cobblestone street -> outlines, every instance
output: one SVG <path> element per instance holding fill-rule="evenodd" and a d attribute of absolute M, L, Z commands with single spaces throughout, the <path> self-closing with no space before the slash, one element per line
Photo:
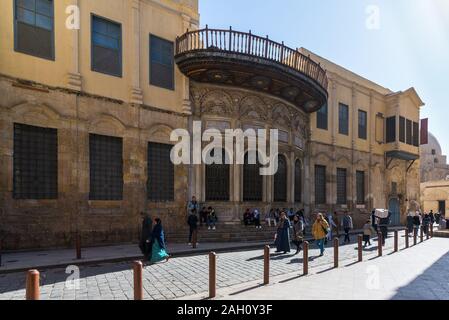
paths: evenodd
<path fill-rule="evenodd" d="M 69 276 L 64 269 L 41 270 L 41 300 L 57 300 L 66 299 L 70 300 L 97 299 L 107 300 L 118 299 L 133 299 L 133 276 L 131 263 L 110 263 L 79 267 L 80 273 L 79 289 L 74 289 L 66 285 L 66 281 Z M 143 277 L 144 295 L 145 299 L 171 299 L 206 293 L 208 289 L 208 255 L 203 255 L 175 258 L 166 263 L 145 267 Z M 262 280 L 263 274 L 263 258 L 261 250 L 225 253 L 217 255 L 217 285 L 218 289 L 241 284 L 248 282 Z M 0 274 L 0 300 L 19 299 L 25 299 L 25 273 Z M 271 261 L 271 277 L 297 272 L 302 272 L 302 253 L 296 256 L 292 254 L 278 255 L 272 252 Z M 318 267 L 333 266 L 333 251 L 329 244 L 324 257 L 318 257 L 319 252 L 315 243 L 311 243 L 309 253 L 309 267 L 311 272 Z M 340 260 L 344 263 L 350 263 L 357 260 L 356 236 L 352 236 L 352 244 L 340 246 Z M 363 256 L 367 259 L 377 256 L 377 241 L 372 241 L 372 246 L 365 249 Z M 387 256 L 393 249 L 392 232 L 383 253 Z M 405 241 L 402 231 L 399 240 L 399 248 L 403 250 Z M 410 246 L 414 240 L 410 238 Z"/>

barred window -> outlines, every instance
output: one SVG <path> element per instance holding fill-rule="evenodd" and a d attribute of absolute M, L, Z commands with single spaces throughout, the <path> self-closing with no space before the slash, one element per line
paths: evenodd
<path fill-rule="evenodd" d="M 389 116 L 386 120 L 386 143 L 391 143 L 396 141 L 396 117 L 394 116 L 390 117 Z"/>
<path fill-rule="evenodd" d="M 403 117 L 399 117 L 399 141 L 403 143 L 407 142 L 406 141 L 405 128 L 405 118 Z"/>
<path fill-rule="evenodd" d="M 114 76 L 121 77 L 122 75 L 122 43 L 121 24 L 109 20 L 98 16 L 92 15 L 92 45 L 91 50 L 92 58 L 92 70 L 98 72 Z"/>
<path fill-rule="evenodd" d="M 214 157 L 215 152 L 221 151 L 222 155 L 222 160 L 221 164 L 216 164 L 206 165 L 206 201 L 229 201 L 230 197 L 229 198 L 230 180 L 229 178 L 230 174 L 230 168 L 229 164 L 226 164 L 226 152 L 222 149 L 215 149 L 211 151 L 211 157 Z"/>
<path fill-rule="evenodd" d="M 325 130 L 328 130 L 328 104 L 326 103 L 322 108 L 318 110 L 317 115 L 317 128 Z"/>
<path fill-rule="evenodd" d="M 302 173 L 301 164 L 299 160 L 298 159 L 295 163 L 295 183 L 294 181 L 295 189 L 295 193 L 294 191 L 295 197 L 295 201 L 296 203 L 300 203 L 302 200 Z"/>
<path fill-rule="evenodd" d="M 364 110 L 359 110 L 358 113 L 358 135 L 359 139 L 367 140 L 367 112 L 363 111 Z"/>
<path fill-rule="evenodd" d="M 315 168 L 315 200 L 316 204 L 326 204 L 326 167 L 324 166 L 316 165 Z"/>
<path fill-rule="evenodd" d="M 348 204 L 347 203 L 347 170 L 343 168 L 337 168 L 337 204 L 342 205 Z"/>
<path fill-rule="evenodd" d="M 54 9 L 52 0 L 15 0 L 15 12 L 14 17 L 15 25 L 15 51 L 54 61 Z"/>
<path fill-rule="evenodd" d="M 168 144 L 163 144 L 150 142 L 148 145 L 148 183 L 147 181 L 148 189 L 148 199 L 153 202 L 174 201 L 174 165 L 170 157 L 171 150 L 173 146 Z"/>
<path fill-rule="evenodd" d="M 90 166 L 90 189 L 89 200 L 122 200 L 123 196 L 123 147 L 122 138 L 92 134 L 89 134 Z"/>
<path fill-rule="evenodd" d="M 243 168 L 243 201 L 262 201 L 263 197 L 263 177 L 260 173 L 260 168 L 261 168 L 258 156 L 256 160 L 256 164 L 249 164 L 248 158 L 248 152 L 245 156 L 245 160 Z"/>
<path fill-rule="evenodd" d="M 286 202 L 287 200 L 287 163 L 285 157 L 286 156 L 280 155 L 278 157 L 278 169 L 275 175 L 274 176 L 274 201 L 277 202 Z"/>
<path fill-rule="evenodd" d="M 172 90 L 174 90 L 174 53 L 173 42 L 163 39 L 153 35 L 150 35 L 150 84 L 156 86 Z"/>
<path fill-rule="evenodd" d="M 413 138 L 412 125 L 412 121 L 407 119 L 406 122 L 406 142 L 408 145 L 412 145 L 413 143 Z"/>
<path fill-rule="evenodd" d="M 365 204 L 365 172 L 363 171 L 357 171 L 356 174 L 356 188 L 357 200 L 357 204 Z"/>
<path fill-rule="evenodd" d="M 58 147 L 57 130 L 55 129 L 38 127 L 14 123 L 14 129 L 13 180 L 13 199 L 57 199 L 58 195 Z"/>
<path fill-rule="evenodd" d="M 339 133 L 343 135 L 349 135 L 349 108 L 347 105 L 339 103 Z"/>

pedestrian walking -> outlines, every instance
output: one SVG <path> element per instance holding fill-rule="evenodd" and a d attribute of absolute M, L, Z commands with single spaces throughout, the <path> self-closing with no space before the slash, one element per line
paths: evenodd
<path fill-rule="evenodd" d="M 328 241 L 332 241 L 333 237 L 333 229 L 334 231 L 337 227 L 338 228 L 335 222 L 331 213 L 328 213 L 328 217 L 327 221 L 329 225 L 329 233 L 328 233 L 326 238 Z"/>
<path fill-rule="evenodd" d="M 372 226 L 375 232 L 377 233 L 378 231 L 377 219 L 375 213 L 376 215 L 376 209 L 373 209 L 372 213 L 371 214 L 371 220 Z"/>
<path fill-rule="evenodd" d="M 285 254 L 289 252 L 290 252 L 291 248 L 290 247 L 290 236 L 289 232 L 291 227 L 289 219 L 287 217 L 285 212 L 284 211 L 280 213 L 280 217 L 279 224 L 278 224 L 276 236 L 275 243 L 277 249 L 276 251 L 277 253 L 282 252 Z"/>
<path fill-rule="evenodd" d="M 254 212 L 254 220 L 255 228 L 257 229 L 261 229 L 262 227 L 260 221 L 260 213 L 258 209 L 255 209 Z"/>
<path fill-rule="evenodd" d="M 151 248 L 152 228 L 153 222 L 150 216 L 142 212 L 141 215 L 143 219 L 142 222 L 141 235 L 139 245 L 139 247 L 141 251 L 144 256 L 144 261 L 147 262 L 151 256 Z"/>
<path fill-rule="evenodd" d="M 187 222 L 187 223 L 189 227 L 189 245 L 192 245 L 192 240 L 194 232 L 197 232 L 198 228 L 198 218 L 196 214 L 194 209 L 193 209 L 188 217 Z M 198 241 L 197 243 L 194 244 L 198 244 Z"/>
<path fill-rule="evenodd" d="M 366 247 L 367 245 L 371 246 L 371 242 L 370 239 L 374 232 L 374 230 L 371 223 L 370 222 L 368 219 L 363 227 L 363 235 L 364 245 L 362 246 Z"/>
<path fill-rule="evenodd" d="M 414 221 L 414 217 L 413 217 L 411 212 L 409 212 L 407 216 L 407 219 L 406 220 L 408 233 L 411 234 L 413 233 Z"/>
<path fill-rule="evenodd" d="M 292 242 L 296 245 L 297 249 L 295 255 L 299 253 L 301 250 L 301 245 L 303 242 L 303 235 L 304 225 L 302 219 L 297 215 L 295 215 L 293 219 L 293 240 Z"/>
<path fill-rule="evenodd" d="M 342 221 L 342 226 L 344 230 L 345 234 L 344 241 L 345 245 L 346 243 L 350 243 L 350 230 L 354 229 L 353 228 L 353 223 L 352 218 L 349 214 L 348 212 L 347 212 Z"/>
<path fill-rule="evenodd" d="M 165 238 L 164 229 L 163 231 L 162 222 L 160 218 L 156 218 L 154 221 L 154 227 L 152 233 L 152 251 L 150 263 L 156 263 L 164 260 L 168 261 L 170 257 L 166 249 Z"/>
<path fill-rule="evenodd" d="M 388 227 L 390 224 L 390 219 L 392 214 L 389 210 L 388 213 L 387 217 L 382 217 L 384 218 L 377 217 L 379 222 L 378 223 L 378 227 L 382 235 L 382 245 L 385 246 L 386 240 L 388 236 Z"/>
<path fill-rule="evenodd" d="M 417 230 L 414 232 L 418 233 L 421 223 L 420 217 L 418 212 L 417 211 L 413 217 L 413 224 L 414 230 Z"/>
<path fill-rule="evenodd" d="M 339 225 L 340 227 L 338 214 L 335 210 L 333 217 L 333 221 L 335 225 L 334 230 L 335 233 L 337 238 L 341 237 L 340 236 L 339 231 Z"/>
<path fill-rule="evenodd" d="M 425 235 L 427 235 L 429 229 L 428 229 L 431 224 L 431 219 L 429 214 L 425 214 L 423 218 L 423 230 Z"/>
<path fill-rule="evenodd" d="M 317 244 L 320 250 L 320 256 L 323 256 L 325 251 L 324 246 L 324 242 L 327 235 L 329 231 L 329 225 L 321 213 L 318 213 L 315 221 L 312 227 L 312 233 L 314 238 L 317 242 Z"/>
<path fill-rule="evenodd" d="M 195 214 L 198 214 L 200 210 L 199 209 L 199 204 L 195 196 L 192 196 L 192 200 L 188 202 L 187 207 L 187 211 L 189 215 L 193 210 L 195 210 Z"/>

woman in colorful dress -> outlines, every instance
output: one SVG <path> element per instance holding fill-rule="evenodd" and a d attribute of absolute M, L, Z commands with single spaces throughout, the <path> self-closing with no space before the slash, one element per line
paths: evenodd
<path fill-rule="evenodd" d="M 161 220 L 157 217 L 154 221 L 154 227 L 152 233 L 152 251 L 150 263 L 156 263 L 164 260 L 168 261 L 170 257 L 166 250 L 164 231 L 163 229 Z"/>

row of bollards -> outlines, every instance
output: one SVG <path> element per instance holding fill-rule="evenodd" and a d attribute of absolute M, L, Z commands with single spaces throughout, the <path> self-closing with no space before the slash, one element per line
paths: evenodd
<path fill-rule="evenodd" d="M 27 274 L 26 285 L 26 300 L 40 300 L 40 275 L 38 270 L 29 270 Z M 134 294 L 134 300 L 143 300 L 143 265 L 141 261 L 134 261 L 133 266 Z M 216 298 L 216 253 L 212 252 L 209 255 L 209 298 Z M 263 285 L 269 285 L 270 281 L 270 246 L 264 246 L 264 254 Z M 308 275 L 309 271 L 309 244 L 306 240 L 303 244 L 303 275 Z M 339 268 L 339 239 L 335 238 L 333 243 L 334 255 L 334 268 Z M 363 262 L 363 235 L 358 235 L 358 262 Z M 382 234 L 378 233 L 378 256 L 383 256 L 383 241 Z M 394 232 L 394 252 L 399 252 L 399 233 L 396 229 Z M 78 233 L 76 239 L 76 248 L 77 258 L 81 259 L 80 238 Z M 433 237 L 433 228 L 430 225 L 426 232 L 426 239 Z M 405 228 L 405 248 L 409 248 L 409 232 Z M 413 233 L 414 245 L 418 244 L 417 243 L 418 232 L 415 228 Z M 420 241 L 424 242 L 424 232 L 421 228 Z"/>

